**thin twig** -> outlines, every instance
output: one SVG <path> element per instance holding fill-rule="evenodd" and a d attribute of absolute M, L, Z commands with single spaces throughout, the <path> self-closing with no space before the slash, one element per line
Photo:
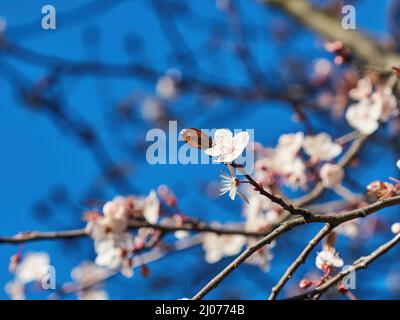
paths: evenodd
<path fill-rule="evenodd" d="M 294 300 L 303 299 L 311 299 L 317 295 L 321 295 L 338 283 L 344 278 L 348 275 L 360 269 L 365 269 L 373 262 L 392 248 L 398 243 L 400 242 L 400 233 L 399 233 L 389 241 L 379 247 L 367 256 L 360 258 L 354 262 L 352 266 L 340 272 L 330 279 L 328 280 L 318 287 L 304 294 L 289 298 Z"/>
<path fill-rule="evenodd" d="M 152 224 L 145 221 L 133 221 L 129 223 L 129 228 L 133 230 L 141 228 L 150 228 L 159 230 L 163 232 L 188 231 L 197 232 L 210 232 L 218 234 L 239 235 L 258 237 L 265 235 L 265 232 L 259 231 L 248 231 L 243 228 L 231 227 L 223 227 L 211 225 L 202 222 L 190 223 L 179 225 L 168 224 L 164 223 L 158 224 Z M 39 232 L 35 231 L 27 232 L 22 232 L 14 236 L 6 237 L 0 237 L 0 243 L 6 243 L 13 244 L 31 241 L 59 239 L 67 239 L 83 237 L 88 235 L 84 229 L 76 229 L 74 230 L 46 232 Z"/>
<path fill-rule="evenodd" d="M 330 233 L 332 229 L 330 224 L 328 223 L 323 226 L 323 227 L 311 241 L 307 245 L 301 253 L 297 258 L 286 271 L 282 277 L 272 289 L 272 291 L 269 297 L 269 300 L 275 300 L 277 296 L 288 280 L 293 276 L 294 272 L 298 269 L 300 265 L 304 263 L 309 255 L 312 251 L 320 242 L 326 235 Z"/>
<path fill-rule="evenodd" d="M 249 247 L 232 262 L 202 288 L 192 299 L 194 300 L 198 300 L 202 298 L 221 283 L 226 277 L 248 258 L 259 249 L 268 244 L 281 235 L 294 228 L 304 224 L 321 222 L 319 223 L 329 223 L 333 228 L 345 222 L 358 218 L 365 217 L 384 208 L 400 204 L 400 195 L 378 201 L 366 207 L 353 210 L 345 213 L 325 215 L 321 214 L 311 214 L 307 218 L 301 217 L 286 221 L 281 224 L 262 239 L 257 242 L 253 245 Z"/>

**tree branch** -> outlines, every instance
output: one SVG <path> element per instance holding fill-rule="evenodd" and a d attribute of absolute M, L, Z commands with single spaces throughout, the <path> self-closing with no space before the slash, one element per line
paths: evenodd
<path fill-rule="evenodd" d="M 338 19 L 315 7 L 305 0 L 264 0 L 264 2 L 280 9 L 293 17 L 299 22 L 305 26 L 317 32 L 327 39 L 340 41 L 351 50 L 352 54 L 371 65 L 375 67 L 384 69 L 390 73 L 392 66 L 400 66 L 400 56 L 393 52 L 381 46 L 375 41 L 357 31 L 348 29 L 344 29 Z"/>
<path fill-rule="evenodd" d="M 281 224 L 262 239 L 253 245 L 249 247 L 201 289 L 192 299 L 194 300 L 198 300 L 202 298 L 221 283 L 226 277 L 248 258 L 259 249 L 266 245 L 288 231 L 298 226 L 310 223 L 329 223 L 333 228 L 345 222 L 358 218 L 365 217 L 384 208 L 400 204 L 400 195 L 378 201 L 366 207 L 353 210 L 345 213 L 339 214 L 321 215 L 323 214 L 311 214 L 307 218 L 301 217 L 286 221 Z"/>
<path fill-rule="evenodd" d="M 318 287 L 304 294 L 289 298 L 291 300 L 307 299 L 311 299 L 317 295 L 319 296 L 326 292 L 328 289 L 332 287 L 338 283 L 344 278 L 351 273 L 356 271 L 360 269 L 366 269 L 369 265 L 396 245 L 400 242 L 400 233 L 399 233 L 389 241 L 379 247 L 367 256 L 362 257 L 355 261 L 351 267 L 345 270 L 340 272 L 336 275 Z"/>
<path fill-rule="evenodd" d="M 159 230 L 163 232 L 188 231 L 197 232 L 210 232 L 218 234 L 236 235 L 240 235 L 257 237 L 264 236 L 266 232 L 247 231 L 242 228 L 232 227 L 220 227 L 207 224 L 202 222 L 188 223 L 182 225 L 162 224 L 152 224 L 145 221 L 133 221 L 129 223 L 129 229 L 133 230 L 141 228 L 151 228 Z M 76 229 L 74 230 L 46 232 L 39 232 L 35 231 L 27 232 L 22 232 L 14 236 L 6 237 L 0 237 L 0 244 L 5 243 L 14 244 L 31 241 L 61 239 L 67 239 L 83 237 L 88 235 L 84 229 Z"/>
<path fill-rule="evenodd" d="M 300 265 L 304 263 L 309 255 L 312 251 L 320 242 L 324 237 L 330 233 L 332 229 L 331 225 L 328 222 L 307 245 L 295 261 L 290 266 L 282 277 L 278 282 L 272 289 L 272 291 L 269 297 L 269 300 L 275 300 L 277 296 L 286 283 L 293 275 Z"/>

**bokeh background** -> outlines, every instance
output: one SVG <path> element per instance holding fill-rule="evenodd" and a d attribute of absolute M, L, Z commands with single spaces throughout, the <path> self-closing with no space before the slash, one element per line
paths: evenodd
<path fill-rule="evenodd" d="M 78 1 L 2 0 L 0 4 L 1 22 L 6 23 L 4 36 L 8 44 L 0 46 L 0 196 L 1 210 L 0 235 L 10 235 L 29 230 L 59 230 L 83 227 L 82 214 L 119 194 L 146 194 L 161 184 L 167 184 L 177 194 L 180 208 L 186 213 L 206 221 L 241 221 L 242 202 L 213 196 L 221 167 L 214 165 L 148 165 L 145 156 L 145 133 L 151 128 L 164 127 L 168 119 L 177 120 L 179 127 L 255 129 L 255 140 L 274 147 L 280 134 L 306 130 L 304 124 L 293 119 L 294 109 L 283 99 L 255 99 L 237 98 L 231 93 L 220 94 L 218 87 L 249 88 L 257 86 L 276 92 L 305 81 L 311 75 L 313 62 L 318 58 L 333 59 L 324 49 L 322 40 L 281 13 L 256 1 L 233 1 L 237 11 L 233 18 L 223 10 L 224 1 L 206 0 L 199 1 L 117 0 Z M 226 258 L 215 264 L 206 264 L 201 246 L 173 254 L 149 265 L 150 275 L 145 278 L 138 271 L 131 280 L 118 275 L 105 283 L 111 299 L 175 299 L 192 296 L 233 258 Z M 243 265 L 206 297 L 220 299 L 265 299 L 272 287 L 318 228 L 312 225 L 300 228 L 281 238 L 273 250 L 272 269 L 266 274 L 254 266 Z M 47 251 L 57 272 L 57 285 L 71 280 L 69 271 L 81 261 L 95 259 L 91 239 L 62 241 L 41 241 L 20 246 L 0 245 L 0 288 L 13 277 L 8 271 L 9 257 L 19 251 Z M 400 156 L 400 149 L 387 138 L 388 128 L 382 128 L 362 149 L 360 165 L 347 171 L 346 186 L 359 193 L 372 180 L 400 176 L 394 163 Z M 357 274 L 357 288 L 354 292 L 358 298 L 400 298 L 400 255 L 396 248 L 368 269 Z M 388 209 L 377 215 L 379 221 L 368 217 L 362 236 L 353 240 L 339 236 L 338 249 L 346 264 L 370 251 L 390 237 L 389 227 L 399 209 Z M 360 1 L 353 2 L 357 11 L 357 28 L 382 41 L 388 41 L 395 33 L 396 13 L 390 12 L 391 1 Z M 186 84 L 176 99 L 163 101 L 155 116 L 146 111 L 145 98 L 157 98 L 156 87 L 157 79 L 170 69 L 179 70 Z M 343 118 L 332 119 L 329 112 L 311 108 L 306 110 L 310 122 L 316 131 L 326 131 L 337 137 L 351 130 Z M 57 30 L 41 29 L 41 7 L 46 4 L 55 5 L 57 12 Z M 292 293 L 300 279 L 309 272 L 316 271 L 314 252 L 284 290 L 282 296 Z M 74 63 L 97 61 L 110 65 L 110 73 L 95 69 L 73 71 Z M 46 294 L 32 287 L 28 293 L 30 299 L 44 298 Z M 145 71 L 129 72 L 129 64 L 142 65 Z M 326 192 L 320 202 L 336 198 L 333 194 Z M 336 1 L 315 1 L 323 6 Z M 7 299 L 7 294 L 1 288 L 0 298 Z M 242 44 L 246 48 L 243 54 L 238 47 Z M 74 299 L 73 295 L 62 298 Z"/>

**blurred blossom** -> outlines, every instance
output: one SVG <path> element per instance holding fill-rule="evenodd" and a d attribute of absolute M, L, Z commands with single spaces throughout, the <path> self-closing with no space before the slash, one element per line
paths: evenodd
<path fill-rule="evenodd" d="M 332 65 L 330 61 L 326 59 L 316 59 L 313 64 L 313 71 L 312 78 L 313 82 L 319 85 L 323 84 L 330 76 L 333 69 Z"/>
<path fill-rule="evenodd" d="M 40 281 L 44 274 L 45 268 L 49 265 L 50 259 L 49 255 L 45 252 L 28 252 L 17 267 L 15 273 L 17 279 L 24 283 L 28 283 L 34 281 Z"/>
<path fill-rule="evenodd" d="M 129 196 L 125 197 L 119 196 L 115 197 L 112 201 L 108 201 L 103 208 L 103 215 L 99 214 L 95 214 L 88 217 L 88 223 L 86 227 L 86 232 L 94 239 L 94 245 L 97 256 L 95 261 L 97 265 L 111 269 L 120 270 L 123 275 L 130 277 L 133 275 L 132 262 L 133 253 L 136 248 L 134 236 L 128 232 L 129 221 L 132 219 L 145 218 L 149 223 L 154 223 L 158 220 L 159 206 L 159 201 L 154 190 L 147 197 L 139 196 Z"/>
<path fill-rule="evenodd" d="M 167 99 L 171 99 L 175 98 L 178 92 L 178 82 L 181 78 L 181 74 L 179 70 L 175 69 L 171 69 L 167 71 L 167 73 L 159 78 L 156 85 L 156 91 L 159 97 L 162 98 Z"/>
<path fill-rule="evenodd" d="M 5 287 L 5 290 L 12 300 L 24 300 L 26 299 L 25 292 L 25 286 L 22 282 L 17 279 L 7 283 Z"/>
<path fill-rule="evenodd" d="M 109 273 L 106 269 L 100 267 L 93 263 L 89 261 L 85 261 L 76 267 L 71 271 L 71 276 L 74 281 L 74 283 L 77 287 L 78 292 L 77 293 L 79 300 L 107 300 L 108 296 L 107 292 L 102 288 L 102 283 L 105 279 Z"/>
<path fill-rule="evenodd" d="M 346 118 L 349 123 L 349 125 L 358 130 L 364 134 L 371 134 L 377 130 L 379 126 L 380 109 L 379 105 L 375 104 L 371 104 L 368 100 L 363 100 L 358 103 L 351 105 L 348 109 L 346 113 Z"/>
<path fill-rule="evenodd" d="M 397 223 L 392 224 L 391 229 L 392 233 L 396 234 L 400 232 L 400 224 L 399 222 L 395 222 Z"/>
<path fill-rule="evenodd" d="M 338 144 L 333 142 L 330 136 L 326 133 L 322 133 L 312 136 L 306 136 L 303 143 L 304 151 L 312 158 L 318 161 L 323 160 L 331 160 L 339 155 L 342 151 L 342 147 Z"/>
<path fill-rule="evenodd" d="M 348 237 L 352 239 L 357 238 L 359 235 L 360 234 L 359 229 L 359 224 L 357 220 L 351 220 L 353 221 L 349 221 L 342 224 L 335 229 L 337 233 Z"/>
<path fill-rule="evenodd" d="M 327 163 L 322 166 L 320 173 L 321 180 L 324 186 L 328 188 L 333 188 L 337 187 L 341 184 L 344 177 L 344 171 L 342 167 L 338 165 L 334 164 Z"/>
<path fill-rule="evenodd" d="M 165 116 L 165 110 L 164 106 L 161 101 L 157 99 L 152 97 L 147 97 L 142 104 L 141 110 L 142 116 L 146 121 L 152 122 L 156 122 L 158 121 Z"/>
<path fill-rule="evenodd" d="M 211 263 L 215 263 L 224 257 L 236 255 L 240 253 L 243 247 L 246 242 L 246 237 L 239 235 L 218 235 L 214 233 L 207 233 L 204 237 L 203 244 L 203 248 L 206 254 L 205 257 L 206 262 Z"/>

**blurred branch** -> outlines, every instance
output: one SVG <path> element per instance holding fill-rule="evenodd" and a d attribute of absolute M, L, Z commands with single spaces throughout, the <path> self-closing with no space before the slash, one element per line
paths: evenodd
<path fill-rule="evenodd" d="M 390 72 L 393 66 L 400 66 L 400 56 L 397 54 L 379 45 L 377 42 L 357 31 L 343 28 L 339 20 L 332 16 L 312 5 L 307 0 L 264 0 L 264 2 L 282 10 L 296 19 L 297 21 L 328 39 L 342 42 L 345 46 L 349 48 L 353 54 L 371 66 L 384 69 Z"/>

